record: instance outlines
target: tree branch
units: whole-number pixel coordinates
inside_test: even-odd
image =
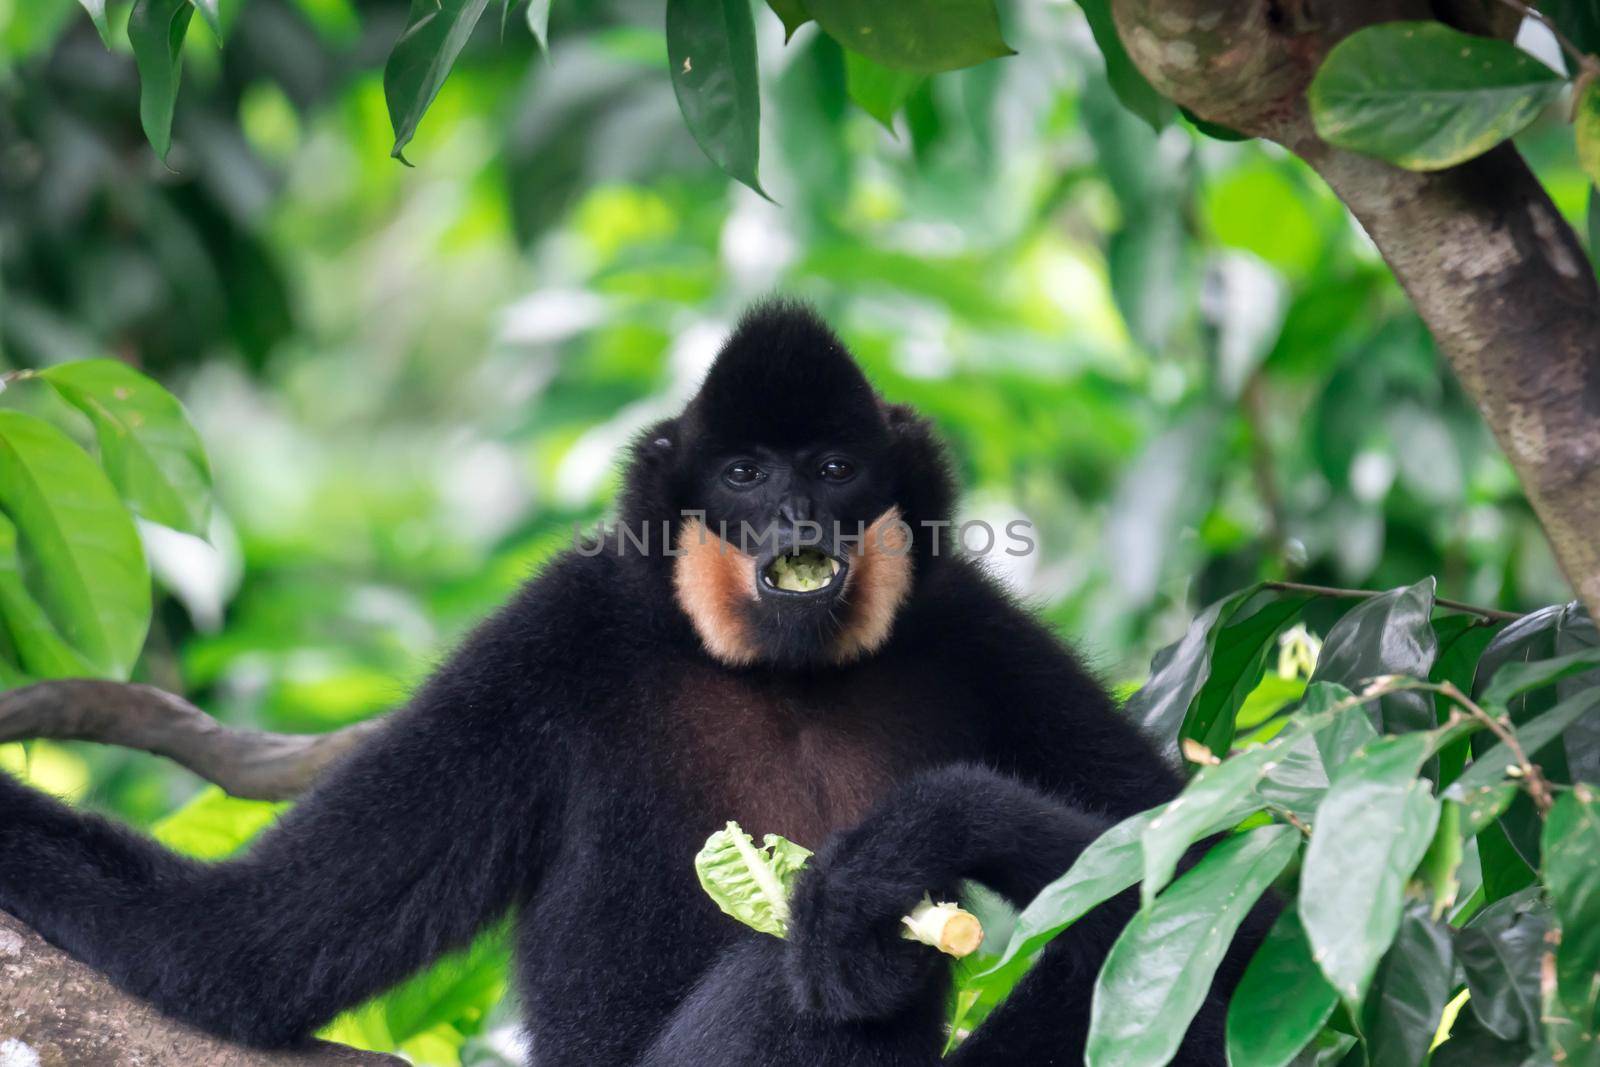
[[[142,750],[167,757],[239,798],[285,800],[303,792],[327,766],[381,726],[382,719],[368,720],[320,735],[294,735],[229,728],[178,696],[150,686],[91,680],[48,681],[0,693],[0,743],[28,739],[86,740]]]
[[[1207,120],[1277,141],[1314,167],[1367,230],[1427,325],[1454,372],[1472,397],[1516,470],[1570,584],[1592,614],[1600,615],[1600,414],[1600,287],[1577,238],[1510,144],[1453,169],[1419,174],[1327,145],[1315,135],[1304,93],[1332,45],[1362,26],[1385,21],[1435,17],[1431,5],[1413,0],[1112,0],[1115,19],[1128,52],[1155,87]]]
[[[117,989],[87,966],[51,946],[14,918],[0,911],[0,1063],[63,1067],[110,1067],[130,1064],[175,1067],[203,1064],[207,1067],[402,1067],[403,1059],[318,1041],[294,1051],[264,1050],[234,1045],[161,1015],[154,1007]]]

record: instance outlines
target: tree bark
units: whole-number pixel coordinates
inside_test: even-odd
[[[365,720],[326,734],[296,735],[229,728],[180,697],[151,686],[86,679],[68,679],[40,683],[0,693],[0,742],[35,739],[85,740],[142,750],[166,757],[215,784],[230,795],[246,799],[285,800],[304,792],[325,768],[383,725],[383,718]]]
[[[1366,229],[1421,315],[1455,374],[1474,400],[1520,478],[1564,573],[1592,616],[1600,617],[1600,287],[1581,246],[1527,166],[1509,143],[1456,168],[1419,174],[1331,146],[1316,137],[1304,92],[1330,48],[1357,28],[1384,21],[1441,17],[1461,27],[1503,35],[1514,26],[1482,0],[1458,0],[1439,9],[1419,0],[1113,0],[1113,14],[1131,59],[1160,91],[1207,120],[1275,141],[1297,154],[1318,172]]]
[[[405,1060],[324,1042],[312,1042],[295,1051],[261,1050],[232,1044],[164,1016],[146,1003],[120,991],[87,966],[53,948],[14,918],[0,911],[0,1065],[7,1067],[310,1067],[401,1067]]]

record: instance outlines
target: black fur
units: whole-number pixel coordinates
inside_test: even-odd
[[[72,811],[0,774],[0,906],[166,1011],[247,1043],[286,1045],[515,910],[519,980],[535,1064],[688,1067],[706,1064],[931,1065],[938,1061],[944,970],[936,953],[896,937],[896,919],[924,894],[975,876],[1022,904],[1111,822],[1171,797],[1179,783],[1066,649],[968,561],[931,552],[918,529],[912,591],[881,650],[846,667],[816,665],[797,653],[738,670],[710,659],[672,594],[670,558],[634,550],[564,554],[473,635],[372,742],[337,768],[242,857],[216,865],[191,862],[102,819]],[[687,506],[724,518],[792,505],[850,521],[896,503],[911,522],[948,515],[953,494],[944,456],[920,418],[879,401],[835,337],[807,311],[776,305],[746,319],[685,414],[642,435],[631,460],[620,520],[670,522]],[[966,1065],[1079,1063],[1093,975],[1133,902],[1120,898],[1080,921],[954,1061]],[[708,834],[732,818],[754,834],[781,833],[821,850],[797,892],[793,936],[786,943],[749,931],[720,913],[698,886],[690,861]],[[785,490],[757,506],[716,481],[729,454],[753,450],[789,466]],[[862,480],[826,490],[807,483],[807,464],[828,448],[849,451]],[[1193,1029],[1181,1063],[1222,1064],[1219,1008],[1213,1003]]]

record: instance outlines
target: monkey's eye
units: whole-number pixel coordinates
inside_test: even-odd
[[[819,469],[819,476],[824,480],[836,482],[845,482],[855,475],[855,467],[847,461],[839,458],[833,458],[824,462]]]
[[[731,464],[723,473],[723,479],[730,485],[736,488],[747,488],[760,482],[766,477],[765,473],[753,463],[746,461],[741,461]]]

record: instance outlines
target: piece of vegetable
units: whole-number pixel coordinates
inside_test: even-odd
[[[788,899],[798,876],[812,852],[778,835],[766,834],[760,848],[738,823],[730,821],[725,828],[712,834],[693,862],[702,887],[721,910],[756,930],[782,938],[787,936],[789,916]],[[980,920],[953,903],[936,903],[927,897],[903,919],[903,935],[959,959],[976,950],[984,938]]]

